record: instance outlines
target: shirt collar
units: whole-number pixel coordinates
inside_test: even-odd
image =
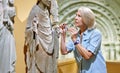
[[[85,35],[92,31],[94,29],[88,29],[84,31],[83,34],[84,35]]]

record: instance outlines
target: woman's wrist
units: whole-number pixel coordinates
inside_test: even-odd
[[[79,40],[75,40],[74,43],[74,45],[76,45],[80,43],[80,41]]]
[[[74,43],[77,39],[77,38],[72,36],[71,38]]]

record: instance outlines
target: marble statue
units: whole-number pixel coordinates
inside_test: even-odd
[[[36,6],[35,4],[30,12],[27,22],[25,34],[25,39],[24,52],[25,56],[26,70],[27,73],[57,73],[57,61],[58,55],[59,43],[58,38],[59,38],[57,29],[58,17],[58,8],[57,1],[55,0],[38,0],[36,4]]]
[[[0,0],[0,73],[15,73],[15,67],[16,59],[16,55],[15,40],[13,34],[13,30],[14,18],[16,14],[15,13],[14,0]]]

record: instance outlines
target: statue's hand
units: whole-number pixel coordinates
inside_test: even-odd
[[[36,16],[33,18],[32,26],[33,24],[33,30],[37,35],[38,33],[38,29],[37,31],[38,23],[39,18]]]
[[[9,19],[6,20],[5,18],[3,23],[5,27],[6,26],[9,31],[10,29],[11,33],[14,29],[13,22]]]

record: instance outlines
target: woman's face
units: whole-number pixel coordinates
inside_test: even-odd
[[[75,25],[76,27],[80,27],[84,25],[82,19],[80,11],[78,11],[76,12],[75,21]]]
[[[42,0],[42,1],[44,4],[45,5],[48,7],[50,7],[51,3],[51,1],[49,0]]]

